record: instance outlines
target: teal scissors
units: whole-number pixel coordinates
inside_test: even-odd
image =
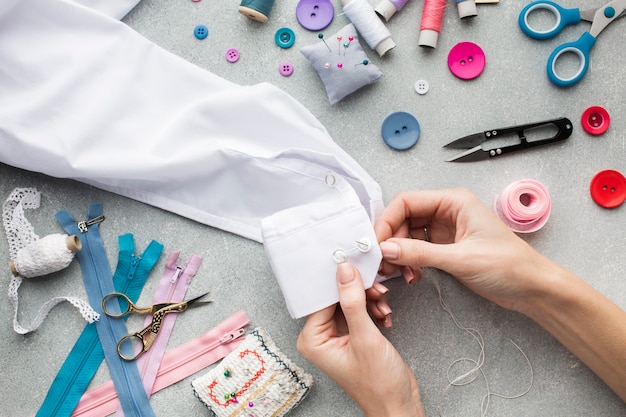
[[[115,318],[120,318],[132,313],[143,314],[152,314],[152,321],[148,326],[138,332],[129,334],[125,336],[118,342],[117,349],[119,356],[126,361],[131,361],[136,359],[151,348],[161,328],[163,318],[166,314],[173,313],[180,313],[186,311],[187,309],[210,303],[212,301],[200,301],[207,293],[201,295],[193,299],[177,303],[165,303],[157,304],[144,308],[138,307],[123,293],[114,292],[105,296],[102,301],[102,310],[108,316]],[[119,306],[119,313],[114,305]]]
[[[566,9],[551,1],[540,0],[529,4],[521,12],[519,18],[519,24],[523,32],[529,37],[540,40],[552,38],[562,31],[567,26],[584,20],[592,23],[591,28],[576,41],[562,44],[553,51],[548,60],[547,69],[548,76],[551,82],[560,87],[565,87],[573,85],[582,79],[588,69],[590,51],[598,36],[609,24],[623,15],[626,8],[626,0],[614,0],[602,7],[586,10],[581,10],[577,8]],[[556,23],[552,28],[545,30],[534,29],[529,25],[528,18],[531,13],[537,10],[544,10],[553,14],[556,18]],[[556,73],[556,62],[566,53],[574,54],[578,57],[579,67],[572,76],[562,76]]]

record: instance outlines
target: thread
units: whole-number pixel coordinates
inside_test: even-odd
[[[460,18],[463,19],[469,17],[473,17],[477,16],[477,10],[475,0],[455,0],[457,6],[457,10]]]
[[[402,9],[408,2],[408,0],[381,0],[380,2],[374,9],[378,16],[382,17],[385,21],[389,21],[389,20],[394,14]]]
[[[19,250],[17,253],[16,258],[10,261],[10,269],[13,275],[19,275],[25,278],[30,278],[47,275],[51,273],[59,271],[69,266],[73,259],[75,252],[81,249],[82,245],[79,238],[75,235],[69,236],[65,234],[51,234],[40,239]]]
[[[343,12],[348,18],[360,34],[361,38],[365,40],[368,45],[378,53],[380,58],[396,46],[392,38],[390,32],[383,23],[367,0],[341,0],[343,7]]]
[[[446,6],[446,0],[425,0],[422,15],[420,26],[420,34],[418,42],[420,46],[427,47],[436,48],[438,37],[442,29],[444,13]]]
[[[238,11],[245,16],[253,20],[263,23],[267,22],[270,13],[274,3],[274,0],[242,0],[239,7],[238,6]]]
[[[530,360],[523,350],[513,340],[509,338],[510,343],[518,350],[525,360],[529,368],[530,374],[530,381],[528,386],[525,390],[518,394],[512,395],[507,395],[501,394],[491,391],[489,380],[483,369],[485,361],[485,342],[481,333],[477,329],[464,326],[458,319],[444,300],[439,281],[436,277],[433,282],[437,292],[440,305],[443,309],[450,317],[457,328],[468,333],[475,341],[479,347],[479,353],[477,359],[467,358],[461,358],[452,362],[448,368],[446,374],[447,374],[448,384],[441,394],[439,408],[440,416],[444,417],[443,405],[445,397],[449,390],[455,387],[460,387],[469,385],[481,377],[485,385],[486,392],[482,398],[480,404],[481,411],[480,416],[485,417],[488,411],[491,397],[496,397],[504,399],[516,399],[528,394],[534,383],[534,372]],[[453,377],[451,372],[454,367],[463,362],[469,362],[473,367],[468,371],[458,376]],[[425,272],[430,272],[425,267]]]
[[[551,208],[551,201],[547,188],[537,181],[529,179],[516,181],[505,188],[500,197],[496,196],[494,203],[494,209],[499,218],[513,231],[519,233],[529,233],[534,232],[542,228],[549,219]]]

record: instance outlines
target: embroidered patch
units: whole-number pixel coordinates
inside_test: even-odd
[[[313,384],[312,376],[285,357],[263,329],[257,328],[247,335],[243,343],[210,371],[191,382],[196,395],[209,409],[213,416],[222,417],[250,416],[255,417],[279,417],[284,416],[304,399]]]

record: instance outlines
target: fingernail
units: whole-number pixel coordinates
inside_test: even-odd
[[[406,281],[409,285],[412,285],[415,281],[415,275],[410,267],[403,267],[402,269],[402,273]]]
[[[375,290],[382,294],[385,294],[389,292],[389,289],[385,286],[382,284],[378,282],[374,282],[373,287]]]
[[[383,257],[383,258],[391,260],[398,260],[400,252],[400,247],[397,243],[391,242],[385,242],[380,242],[380,247]]]
[[[339,283],[343,285],[351,283],[355,279],[355,275],[353,266],[347,263],[342,263],[337,266],[337,278]]]
[[[388,316],[393,313],[392,312],[392,311],[388,304],[382,302],[378,302],[377,305],[378,308],[383,315]]]

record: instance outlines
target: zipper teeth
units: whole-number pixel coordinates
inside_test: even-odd
[[[165,302],[170,302],[179,283],[181,278],[184,274],[184,268],[181,268],[181,272],[178,275],[175,282],[171,283],[171,278],[168,279],[169,287],[168,292],[166,296]],[[146,354],[147,355],[144,360],[143,358],[142,369],[140,370],[140,374],[143,380],[152,359],[153,354],[153,350],[149,350]],[[179,265],[173,270],[175,275],[178,271]]]
[[[249,322],[247,317],[239,319],[226,328],[229,330],[219,332],[223,335],[214,337],[220,337],[217,342],[210,345],[200,344],[207,347],[196,353],[198,354],[189,355],[183,360],[178,361],[167,368],[160,368],[157,376],[157,380],[164,378],[178,367],[188,363],[197,358],[208,353],[221,345],[226,344],[238,339],[233,339],[226,342],[219,342],[225,335],[237,332],[237,331],[245,328]],[[82,417],[88,415],[89,412],[103,406],[108,403],[115,400],[118,396],[113,386],[109,391],[105,391],[106,395],[101,395],[101,399],[96,396],[97,400],[92,400],[93,404],[88,403],[89,407],[83,405],[84,409],[79,410],[78,408],[72,413],[72,417]],[[187,342],[188,344],[192,342]]]
[[[218,341],[213,343],[209,345],[205,345],[206,347],[200,349],[191,354],[186,355],[176,362],[172,362],[171,366],[164,368],[162,373],[165,374],[169,373],[176,369],[193,361],[197,358],[213,350],[224,343],[218,340]]]
[[[101,280],[96,265],[95,257],[91,245],[91,241],[92,237],[87,233],[85,233],[86,239],[85,245],[87,248],[89,256],[92,266],[96,272],[97,280],[97,286],[98,292],[100,297],[104,297],[103,290],[103,280]],[[137,402],[131,385],[129,381],[128,375],[125,368],[122,365],[123,380],[126,386],[124,387],[130,394],[131,399],[131,403],[134,409],[133,411],[135,415],[141,415],[139,406]],[[116,337],[111,326],[107,319],[105,323],[105,327],[112,341]]]
[[[75,368],[72,374],[71,379],[72,383],[66,385],[64,390],[61,396],[56,400],[56,404],[53,411],[52,416],[55,416],[65,401],[73,385],[88,359],[90,355],[82,355],[79,366]],[[92,352],[100,339],[94,337],[88,347],[89,352]],[[36,415],[39,416],[39,413]]]

